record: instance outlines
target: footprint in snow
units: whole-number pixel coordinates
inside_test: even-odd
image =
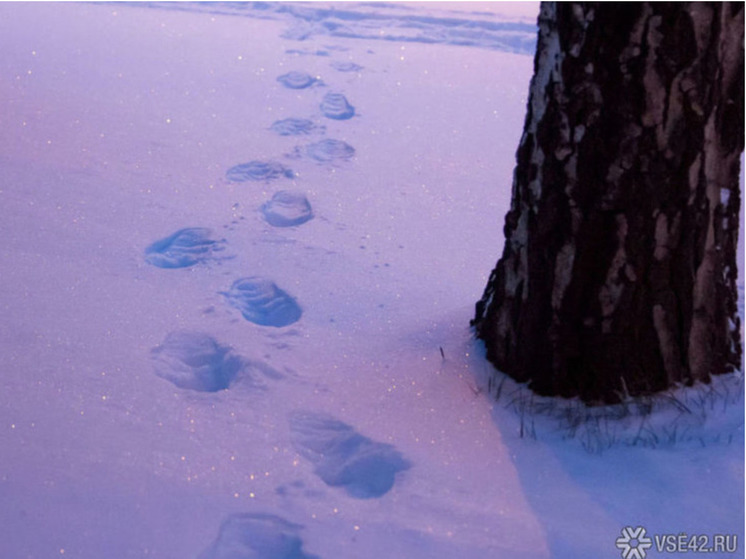
[[[246,320],[262,326],[281,327],[287,326],[299,320],[303,311],[294,298],[281,289],[273,281],[260,277],[254,276],[237,279],[229,290],[221,293],[234,308],[238,309]]]
[[[327,163],[337,161],[348,160],[354,156],[355,152],[355,148],[343,141],[334,139],[326,139],[306,146],[306,154],[313,159],[322,163]]]
[[[285,136],[292,136],[305,135],[317,131],[323,131],[324,127],[315,125],[311,120],[298,118],[288,118],[276,121],[271,125],[270,129],[280,135]]]
[[[318,556],[306,553],[303,549],[303,541],[299,534],[303,527],[276,515],[260,513],[239,513],[228,516],[222,523],[217,536],[213,543],[197,559],[319,559]]]
[[[337,93],[327,93],[324,97],[320,106],[321,112],[325,117],[336,120],[346,120],[352,118],[355,114],[355,108],[351,105],[343,94]]]
[[[320,49],[315,51],[307,49],[288,49],[284,51],[286,54],[297,55],[307,55],[314,56],[327,57],[331,54],[326,50],[322,50]],[[293,38],[291,33],[287,38]]]
[[[412,466],[393,445],[376,442],[358,433],[354,428],[326,414],[307,412],[296,412],[290,416],[291,434],[294,446],[299,453],[313,464],[315,473],[328,485],[334,487],[342,487],[352,497],[363,499],[381,497],[393,487],[397,473],[408,469]]]
[[[349,61],[334,61],[329,65],[334,69],[340,72],[355,72],[359,71],[363,69],[363,67],[353,62]]]
[[[227,389],[239,380],[256,388],[263,388],[263,378],[280,379],[283,375],[264,363],[246,359],[236,354],[229,348],[221,345],[213,338],[203,333],[187,331],[175,331],[168,334],[163,342],[150,352],[154,362],[155,374],[180,388],[204,392],[215,392]]]
[[[306,73],[298,71],[292,71],[278,77],[277,81],[287,88],[294,89],[304,89],[321,82],[318,78],[312,76]]]
[[[188,267],[196,264],[222,260],[230,257],[219,255],[225,248],[226,241],[222,239],[218,240],[211,238],[211,229],[198,227],[180,229],[171,235],[153,243],[145,249],[145,260],[150,264],[158,267],[171,269]]]
[[[284,191],[279,191],[273,195],[272,199],[261,206],[260,210],[266,222],[275,227],[290,227],[300,225],[308,221],[313,218],[313,214],[310,203],[304,194],[298,192]]]
[[[232,182],[261,181],[269,181],[280,178],[294,178],[294,174],[292,170],[279,163],[270,161],[259,161],[256,160],[233,166],[226,171],[226,178]]]

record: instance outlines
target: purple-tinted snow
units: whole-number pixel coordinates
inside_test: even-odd
[[[501,246],[503,216],[509,207],[512,174],[533,64],[536,4],[476,3],[276,3],[0,3],[0,260],[0,558],[295,558],[522,559],[620,556],[615,544],[624,526],[645,526],[650,533],[743,533],[742,398],[739,386],[714,385],[704,417],[668,407],[655,417],[631,416],[623,425],[595,417],[567,433],[577,415],[554,407],[564,424],[541,419],[550,407],[506,381],[498,405],[487,398],[486,363],[467,326]],[[696,412],[697,392],[676,396]]]

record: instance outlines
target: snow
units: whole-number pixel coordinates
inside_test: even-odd
[[[615,542],[626,526],[644,526],[649,534],[736,534],[743,550],[743,397],[738,378],[676,393],[654,405],[654,413],[629,408],[616,420],[604,416],[583,420],[577,404],[549,405],[506,380],[497,386],[467,324],[502,248],[502,230],[532,70],[536,4],[460,3],[428,4],[0,4],[0,239],[0,372],[0,558],[360,558],[453,559],[619,557]]]

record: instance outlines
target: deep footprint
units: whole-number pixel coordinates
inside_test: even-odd
[[[222,523],[217,537],[210,547],[201,554],[198,559],[319,559],[318,556],[306,553],[303,549],[303,541],[299,535],[302,526],[288,521],[281,517],[275,515],[258,513],[237,513],[227,517]]]
[[[283,177],[288,178],[294,178],[294,174],[292,170],[277,162],[255,161],[237,165],[232,167],[226,171],[226,178],[233,182],[258,181],[268,181]]]
[[[311,144],[306,147],[306,153],[312,158],[319,162],[326,163],[341,160],[347,160],[353,157],[355,153],[355,149],[345,142],[333,139],[326,139],[319,142]]]
[[[168,334],[163,342],[151,351],[156,375],[172,383],[180,388],[204,392],[215,392],[227,389],[238,382],[253,389],[262,389],[266,388],[265,379],[276,380],[284,379],[286,375],[274,369],[264,362],[247,359],[234,353],[230,348],[219,344],[215,339],[203,333],[188,331],[175,331]]]
[[[338,120],[346,120],[352,118],[355,114],[355,108],[351,105],[343,94],[337,93],[327,93],[324,97],[320,106],[322,114],[328,118]]]
[[[314,471],[328,486],[341,487],[352,497],[363,499],[381,497],[393,487],[397,473],[408,469],[412,466],[394,447],[388,444],[376,442],[358,433],[350,426],[328,415],[308,412],[296,412],[290,416],[290,426],[294,445],[297,451],[314,465]]]
[[[287,326],[299,320],[302,314],[302,309],[294,299],[270,280],[256,276],[237,279],[228,292],[221,292],[232,306],[240,311],[245,319],[258,325],[276,327],[282,327]]]
[[[244,367],[244,361],[228,348],[220,345],[215,339],[203,333],[184,331],[176,331],[168,334],[163,343],[152,350],[151,355],[155,362],[154,366],[156,375],[169,381],[180,388],[204,392],[215,392],[228,389]]]
[[[292,71],[278,77],[277,80],[279,82],[284,86],[291,89],[305,89],[317,83],[321,83],[319,79],[303,72],[296,71]]]
[[[266,222],[275,227],[288,227],[300,225],[308,221],[313,218],[313,214],[310,203],[304,194],[296,192],[286,191],[279,191],[273,195],[272,199],[264,204],[261,208],[262,213]]]
[[[294,136],[310,134],[318,129],[324,127],[319,127],[310,120],[297,118],[286,118],[286,119],[275,121],[270,128],[279,135],[286,136]]]
[[[158,267],[171,269],[188,267],[200,263],[228,258],[217,254],[225,249],[225,239],[217,240],[211,238],[211,230],[206,228],[185,228],[179,230],[167,237],[153,243],[145,249],[145,260],[150,264]]]

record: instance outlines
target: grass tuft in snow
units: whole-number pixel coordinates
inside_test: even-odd
[[[535,440],[557,438],[576,441],[589,453],[601,453],[613,447],[668,448],[682,446],[696,446],[707,447],[730,444],[743,438],[744,379],[742,371],[714,377],[709,385],[700,383],[690,387],[679,386],[657,394],[627,398],[619,404],[600,406],[589,406],[578,399],[539,396],[523,384],[518,384],[506,375],[495,371],[486,384],[491,398],[516,415],[518,437]]]

